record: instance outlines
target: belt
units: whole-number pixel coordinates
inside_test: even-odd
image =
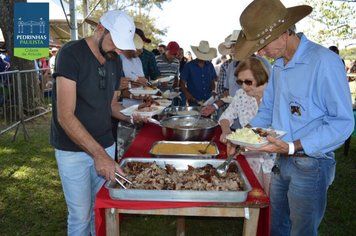
[[[293,155],[280,154],[280,157],[285,158],[295,157],[302,158],[306,158],[310,157],[308,156],[303,152],[296,152],[298,153],[294,153]]]

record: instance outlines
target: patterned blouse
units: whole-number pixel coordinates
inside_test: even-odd
[[[219,120],[219,125],[221,120],[226,119],[229,121],[230,125],[231,126],[236,118],[239,118],[239,121],[242,127],[243,127],[249,123],[252,118],[256,115],[258,110],[258,106],[257,102],[255,98],[246,94],[246,92],[242,89],[238,89],[235,94],[231,103],[221,116]]]
[[[234,123],[234,119],[238,117],[241,125],[243,127],[248,124],[253,117],[257,114],[258,108],[258,104],[255,98],[246,94],[246,92],[242,88],[237,90],[233,99],[231,103],[221,116],[218,123],[223,119],[229,120],[230,126]],[[271,170],[273,166],[276,155],[275,154],[271,154],[259,152],[246,152],[243,154],[247,157],[246,159],[250,166],[258,177],[261,169],[263,173],[267,174],[271,173]],[[261,185],[264,186],[262,179],[258,178]],[[265,186],[266,188],[270,187]]]

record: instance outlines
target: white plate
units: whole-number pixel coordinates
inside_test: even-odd
[[[158,89],[149,89],[137,88],[133,88],[128,91],[134,95],[134,96],[145,95],[153,95],[157,93],[158,91]]]
[[[163,98],[172,99],[179,96],[181,93],[182,92],[171,92],[168,90],[162,94],[162,96]]]
[[[167,99],[156,99],[155,101],[159,103],[161,105],[159,106],[163,106],[167,107],[171,105],[172,103],[172,101]]]
[[[148,111],[139,111],[138,108],[139,105],[137,104],[126,108],[122,110],[121,109],[121,114],[122,113],[127,116],[132,116],[130,115],[137,114],[143,116],[152,116],[158,114],[159,114],[167,107],[163,106],[155,106],[153,105],[151,106],[152,110]]]
[[[212,96],[201,105],[203,106],[207,106],[212,104],[217,100],[217,96]]]
[[[226,96],[228,97],[224,97],[220,99],[225,103],[231,103],[233,99],[233,97],[231,96]]]
[[[154,84],[159,82],[160,82],[160,83],[172,81],[170,80],[174,79],[174,76],[165,76],[167,77],[162,77],[155,80],[153,80],[150,82]]]
[[[137,105],[133,105],[126,108],[120,111],[121,113],[127,116],[131,116],[135,110],[137,110],[138,105],[136,104]]]
[[[227,137],[227,138],[231,143],[242,146],[247,147],[259,148],[264,146],[268,144],[269,143],[264,137],[261,142],[257,143],[250,143],[242,141],[241,141]],[[269,131],[273,131],[277,133],[277,134],[276,138],[280,138],[284,136],[287,133],[284,131],[276,130],[268,128],[263,128],[264,130]],[[253,127],[253,129],[259,128],[257,127]]]
[[[161,99],[162,97],[163,96],[151,95],[151,98],[154,99]]]

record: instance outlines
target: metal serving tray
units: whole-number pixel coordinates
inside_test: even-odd
[[[219,156],[219,151],[217,146],[215,142],[209,145],[209,150],[214,149],[214,153],[200,154],[202,153],[192,154],[194,153],[187,154],[189,153],[170,154],[164,153],[154,152],[155,147],[159,147],[157,146],[162,145],[169,144],[176,145],[177,150],[185,150],[183,146],[196,145],[200,145],[202,150],[206,149],[205,148],[209,143],[209,141],[200,141],[202,142],[196,141],[156,141],[152,146],[149,152],[152,155],[158,158],[187,158],[200,159],[204,159],[215,158],[218,154]],[[181,147],[180,149],[178,148]]]
[[[237,161],[235,159],[238,169],[245,184],[245,189],[242,191],[204,191],[182,190],[150,190],[128,189],[123,189],[117,186],[115,182],[107,181],[105,187],[109,190],[109,194],[112,199],[123,200],[157,201],[167,201],[190,202],[243,202],[246,200],[248,193],[252,188],[245,174]],[[186,170],[188,165],[195,167],[202,167],[209,163],[215,167],[221,164],[225,160],[209,159],[177,159],[169,158],[165,159],[161,158],[125,158],[120,162],[120,166],[123,167],[129,162],[135,161],[142,162],[156,162],[157,165],[164,168],[166,164],[173,165],[178,170]]]

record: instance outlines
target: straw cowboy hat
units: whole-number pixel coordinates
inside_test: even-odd
[[[89,17],[84,20],[84,21],[92,26],[96,27],[98,25],[99,19],[94,17]]]
[[[197,58],[206,61],[211,60],[217,57],[217,52],[216,48],[210,48],[209,46],[209,42],[204,40],[202,40],[201,42],[200,40],[199,46],[191,46],[192,51],[193,51]]]
[[[134,44],[137,50],[138,49],[142,49],[144,44],[144,43],[140,36],[136,33],[135,32],[134,39]]]
[[[144,31],[144,27],[142,23],[140,22],[135,21],[136,31],[135,30],[136,34],[138,34],[140,36],[143,41],[143,42],[147,43],[151,43],[151,39],[147,38],[145,35]]]
[[[234,30],[232,34],[231,34],[225,38],[224,42],[220,43],[218,46],[218,50],[221,55],[227,55],[231,53],[231,48],[236,42],[239,36],[240,32],[240,30]]]
[[[245,8],[240,17],[240,23],[243,31],[241,40],[235,44],[235,51],[236,53],[235,58],[238,60],[245,59],[274,40],[287,30],[291,26],[312,12],[312,7],[305,5],[303,5],[287,8],[278,0],[255,0]]]
[[[52,47],[51,49],[51,53],[58,52],[59,49],[56,47]]]

